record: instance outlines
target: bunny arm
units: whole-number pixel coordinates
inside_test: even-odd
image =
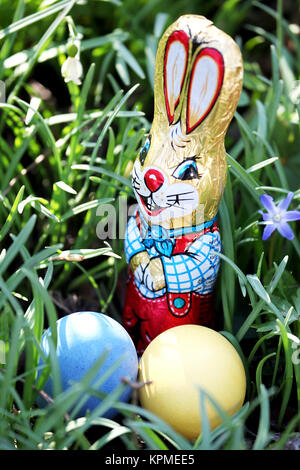
[[[129,220],[127,225],[124,244],[125,252],[125,256],[127,264],[131,264],[134,271],[138,265],[142,263],[149,264],[149,255],[146,250],[144,245],[143,245],[139,229],[137,225],[135,220],[135,216],[131,216]],[[138,261],[135,263],[133,263],[133,257]]]
[[[153,291],[163,287],[161,281],[162,276],[165,280],[166,288],[167,292],[174,293],[178,293],[197,292],[202,294],[206,294],[212,291],[220,265],[220,260],[219,256],[211,251],[217,252],[221,252],[221,245],[219,231],[203,234],[191,244],[184,253],[176,254],[170,257],[162,256],[159,258],[152,258],[149,263],[144,269],[143,274],[143,282],[149,290]],[[163,270],[163,274],[161,274],[157,263],[158,259]]]
[[[218,272],[220,264],[220,259],[217,253],[221,251],[221,245],[220,236],[218,231],[206,233],[202,235],[189,245],[185,252],[176,254],[169,258],[165,256],[161,257],[163,267],[167,286],[167,291],[171,293],[178,293],[197,292],[201,294],[206,294],[212,291]]]
[[[125,257],[127,262],[130,266],[135,277],[140,283],[144,283],[150,290],[155,291],[162,289],[165,285],[164,273],[162,264],[159,258],[150,259],[150,257],[142,242],[140,232],[136,222],[135,215],[129,219],[125,237]],[[145,278],[149,280],[146,285]]]
[[[163,267],[161,257],[156,257],[151,259],[147,265],[142,267],[143,275],[142,279],[138,279],[140,283],[141,281],[149,290],[154,292],[163,289],[166,285],[166,281]],[[136,271],[134,274],[136,278]]]

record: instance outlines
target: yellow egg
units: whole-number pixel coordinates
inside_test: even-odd
[[[152,381],[152,383],[140,389],[139,396],[142,407],[154,413],[168,423],[178,432],[190,440],[196,439],[201,431],[200,398],[199,387],[209,394],[221,407],[228,415],[232,415],[240,409],[244,401],[246,389],[246,378],[244,368],[240,357],[230,342],[219,333],[209,328],[196,325],[183,325],[165,331],[154,339],[146,349],[140,361],[139,368],[139,381]],[[217,409],[205,398],[205,409],[212,429],[218,426],[221,422]]]

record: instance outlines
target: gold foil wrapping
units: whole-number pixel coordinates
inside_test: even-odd
[[[191,226],[211,219],[215,216],[225,187],[227,166],[224,142],[225,135],[237,105],[242,87],[243,70],[241,53],[235,41],[225,33],[214,26],[212,22],[202,16],[186,15],[181,17],[166,30],[159,43],[156,59],[155,77],[154,118],[150,133],[151,137],[151,144],[147,155],[141,168],[153,167],[161,169],[168,179],[170,185],[176,182],[173,176],[174,169],[184,160],[194,156],[200,178],[189,182],[198,192],[198,206],[183,217],[175,217],[168,220],[162,220],[161,225],[168,229]],[[222,55],[224,66],[224,73],[221,86],[216,100],[206,116],[196,128],[187,134],[187,107],[188,93],[192,67],[199,54],[205,48],[213,49]],[[176,31],[182,31],[188,36],[188,59],[182,88],[176,107],[171,102],[170,112],[174,114],[173,123],[169,122],[166,104],[166,73],[164,69],[166,49],[169,38]],[[170,137],[172,129],[179,123],[184,146],[177,146],[174,150]],[[153,223],[152,219],[143,214],[149,225]],[[178,67],[175,61],[172,73],[177,73]],[[194,122],[196,118],[192,116],[190,121]]]

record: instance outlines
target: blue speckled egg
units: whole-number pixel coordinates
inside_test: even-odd
[[[98,388],[102,392],[109,394],[121,383],[123,377],[133,381],[137,379],[138,365],[138,360],[135,347],[128,333],[118,322],[104,314],[86,311],[73,313],[58,320],[57,325],[57,346],[56,353],[60,369],[62,389],[66,390],[72,383],[80,381],[102,355],[107,352],[106,356],[93,379],[91,385],[95,384],[122,356],[123,358],[117,367]],[[91,411],[101,403],[100,398],[91,396],[81,408],[76,417],[84,416],[89,409]],[[51,333],[49,328],[43,334],[41,343],[42,349],[47,357],[49,353],[49,345],[48,338]],[[52,397],[52,381],[50,376],[43,389],[47,393]],[[124,402],[129,401],[131,390],[128,386],[119,399]],[[103,416],[110,418],[114,417],[117,413],[114,409],[109,409]],[[37,401],[41,406],[41,398]]]

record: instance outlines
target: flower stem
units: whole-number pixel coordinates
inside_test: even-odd
[[[278,41],[277,45],[277,49],[278,59],[280,59],[282,53],[283,37],[282,21],[283,13],[283,1],[281,0],[277,0],[277,22],[276,29],[277,41]]]
[[[275,238],[275,234],[274,232],[271,236],[269,251],[269,269],[271,269],[273,264],[274,252]]]
[[[72,17],[70,16],[68,16],[65,18],[68,26],[69,34],[73,42],[76,39],[77,35],[77,33],[75,25]]]

